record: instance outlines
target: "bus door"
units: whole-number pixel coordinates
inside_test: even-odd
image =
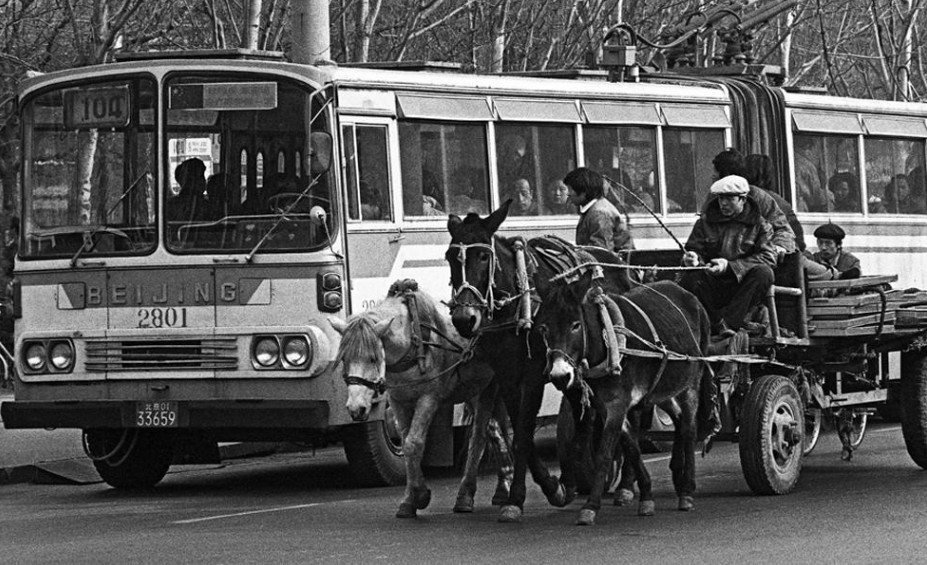
[[[395,271],[397,265],[401,268],[401,261],[397,261],[400,252],[402,236],[395,216],[389,155],[391,134],[390,119],[371,117],[356,120],[341,118],[341,136],[347,211],[347,240],[351,310],[355,312],[365,310],[382,301],[390,284],[401,275]]]

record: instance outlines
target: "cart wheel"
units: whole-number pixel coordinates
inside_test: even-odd
[[[746,481],[755,494],[785,494],[791,491],[797,482],[801,471],[803,450],[804,410],[798,393],[791,380],[779,375],[764,375],[755,381],[751,387],[744,403],[739,442],[741,465]]]
[[[866,432],[868,420],[868,412],[854,412],[851,420],[850,435],[850,446],[855,449],[859,447],[863,440]]]
[[[922,468],[927,469],[927,354],[923,351],[902,352],[901,359],[901,374],[900,399],[902,431],[908,453],[914,462]]]
[[[803,456],[807,456],[813,451],[817,444],[820,435],[822,423],[822,410],[819,408],[807,408],[804,413],[805,420],[803,442]]]

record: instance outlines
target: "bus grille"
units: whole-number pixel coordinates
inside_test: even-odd
[[[206,338],[147,341],[131,340],[109,340],[88,342],[86,368],[90,372],[133,371],[208,370],[216,369],[225,370],[233,370],[237,368],[237,350],[235,338]]]

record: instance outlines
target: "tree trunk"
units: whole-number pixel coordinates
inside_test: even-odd
[[[261,19],[262,5],[262,0],[249,0],[249,7],[248,16],[246,24],[246,41],[245,48],[253,50],[258,49]]]
[[[491,45],[491,57],[489,67],[491,73],[501,73],[504,69],[504,57],[506,45],[506,22],[508,10],[508,0],[500,0],[495,14],[493,19],[493,23]]]

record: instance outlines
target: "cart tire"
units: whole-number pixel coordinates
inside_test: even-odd
[[[900,397],[902,432],[908,453],[914,462],[922,468],[927,469],[927,354],[923,351],[902,352],[901,361],[901,374]]]
[[[388,407],[384,419],[346,427],[342,437],[344,449],[351,473],[357,484],[362,487],[400,486],[406,483],[406,469],[402,451],[402,441],[391,412]]]
[[[86,448],[98,473],[104,482],[117,489],[128,490],[140,490],[152,488],[164,478],[173,460],[174,448],[169,435],[157,430],[137,429],[93,429],[85,431]]]
[[[822,422],[822,410],[819,408],[807,408],[804,413],[805,419],[803,442],[803,456],[807,456],[813,451],[817,444],[820,437]]]
[[[739,440],[740,461],[745,478],[753,493],[762,495],[785,494],[791,491],[797,483],[801,472],[803,450],[801,437],[794,432],[804,430],[804,409],[797,390],[790,380],[780,375],[764,375],[755,381],[749,391],[744,404]]]

